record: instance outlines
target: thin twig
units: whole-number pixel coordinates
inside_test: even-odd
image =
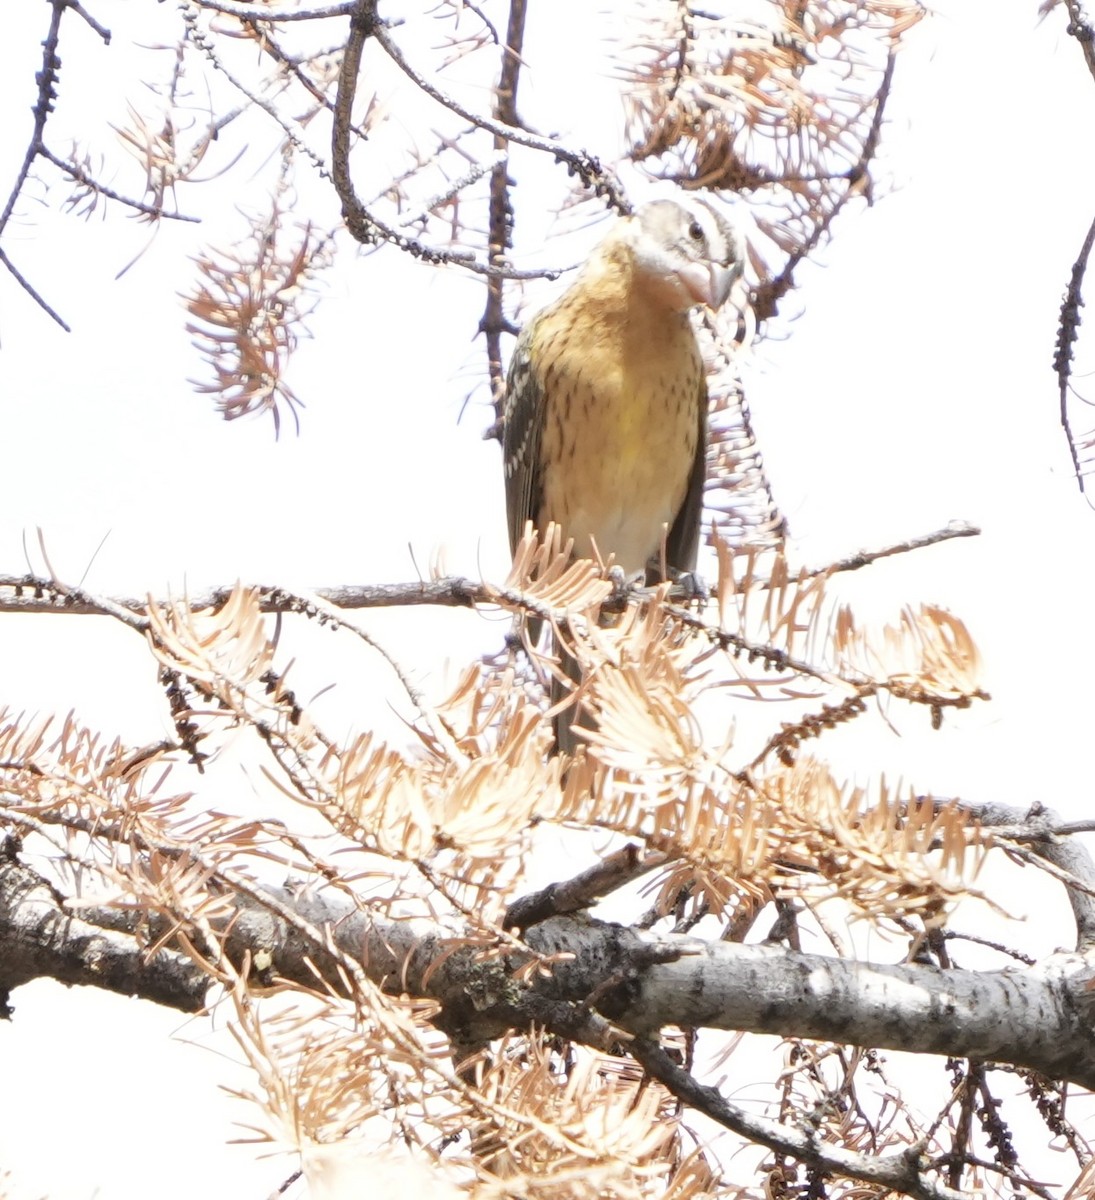
[[[811,578],[823,575],[854,571],[870,565],[882,559],[935,545],[953,539],[980,536],[981,529],[960,520],[949,524],[946,528],[874,550],[860,551],[824,567],[809,569],[803,573],[804,577]]]
[[[617,179],[596,157],[585,151],[575,151],[552,138],[534,135],[512,125],[486,117],[467,108],[437,87],[430,78],[414,69],[382,23],[376,22],[372,27],[372,35],[398,67],[424,92],[441,105],[482,129],[501,138],[506,142],[547,153],[579,177],[596,195],[604,197],[612,208],[622,214],[630,213],[631,208]]]
[[[637,1039],[628,1047],[647,1072],[679,1099],[728,1129],[779,1153],[789,1155],[825,1174],[861,1180],[921,1200],[962,1200],[964,1194],[925,1179],[922,1169],[922,1145],[916,1144],[896,1154],[881,1156],[865,1155],[822,1142],[814,1132],[788,1126],[754,1115],[727,1101],[716,1088],[698,1083],[692,1075],[674,1062],[662,1047],[646,1039]]]
[[[870,175],[869,168],[878,148],[884,115],[891,88],[897,53],[891,49],[878,89],[873,98],[874,114],[857,161],[844,172],[833,178],[846,180],[847,186],[820,217],[803,241],[793,249],[778,276],[765,282],[757,289],[754,305],[758,320],[763,320],[775,314],[779,301],[794,286],[794,273],[799,264],[815,250],[849,200],[866,192],[869,200]]]
[[[71,327],[41,295],[18,269],[14,265],[5,251],[0,247],[0,261],[21,286],[31,297],[65,332],[71,332]]]
[[[352,113],[364,47],[369,38],[377,39],[393,56],[401,53],[384,31],[383,23],[376,13],[376,0],[357,0],[352,13],[350,35],[343,52],[336,91],[332,137],[331,178],[342,204],[342,211],[348,232],[363,245],[390,244],[429,264],[451,263],[477,274],[517,279],[552,277],[554,273],[549,271],[518,271],[488,263],[480,263],[471,252],[429,246],[386,224],[369,211],[356,194],[350,171]],[[484,127],[484,118],[476,117],[451,101],[451,110]],[[405,68],[427,93],[436,98],[437,89]]]
[[[1037,803],[1027,810],[996,803],[977,805],[959,802],[962,807],[976,816],[982,825],[1004,844],[1009,852],[1039,868],[1064,884],[1077,926],[1077,949],[1083,953],[1095,946],[1095,859],[1075,837],[1048,837],[1063,824],[1055,813]],[[1030,845],[1019,845],[1020,840]]]
[[[54,106],[60,61],[57,52],[62,14],[67,6],[66,0],[52,0],[50,25],[43,43],[42,66],[37,75],[38,93],[33,109],[34,120],[31,136],[21,165],[3,211],[0,215],[0,236],[2,236],[10,219],[34,161],[43,145],[43,135],[47,119]]]
[[[504,929],[516,927],[523,930],[552,916],[571,914],[592,906],[598,899],[663,865],[666,860],[663,854],[630,844],[609,855],[592,867],[565,881],[553,884],[515,900],[507,909],[502,922]]]
[[[265,5],[258,7],[251,3],[228,0],[197,0],[201,7],[235,17],[250,24],[259,21],[263,23],[283,23],[325,19],[350,15],[357,5],[357,0],[338,0],[334,3],[310,8],[278,9]]]
[[[1081,493],[1085,492],[1085,478],[1077,441],[1071,428],[1068,406],[1074,347],[1079,331],[1083,301],[1082,287],[1092,249],[1095,245],[1095,220],[1093,220],[1073,266],[1061,308],[1053,363],[1058,379],[1060,403],[1060,423],[1066,435],[1075,474]]]
[[[38,93],[33,109],[34,120],[30,139],[14,183],[0,217],[0,239],[5,232],[33,164],[44,145],[44,130],[49,115],[53,110],[57,94],[57,83],[61,63],[58,51],[61,18],[68,4],[67,0],[51,0],[51,16],[49,28],[43,43],[41,70],[37,73]],[[0,249],[0,260],[26,292],[68,333],[69,327],[13,265],[7,255]]]
[[[159,206],[147,204],[124,195],[97,181],[77,164],[61,158],[44,146],[39,150],[39,155],[47,160],[78,183],[96,193],[149,216],[198,224],[202,218],[168,211]]]
[[[110,45],[112,38],[111,31],[105,27],[89,14],[77,0],[68,0],[68,7],[83,19],[100,37],[105,44]]]

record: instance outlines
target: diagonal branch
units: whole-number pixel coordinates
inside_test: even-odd
[[[1028,811],[998,803],[978,805],[962,803],[961,807],[976,814],[981,825],[994,831],[1001,842],[1011,841],[1028,846],[1030,854],[1055,868],[1066,888],[1077,928],[1077,949],[1082,953],[1095,949],[1095,860],[1083,844],[1074,837],[1060,835],[1061,819],[1052,811],[1036,803]]]
[[[474,124],[517,140],[516,131],[507,132],[507,127],[472,114],[442,94],[427,80],[417,75],[407,66],[394,42],[386,34],[383,21],[376,12],[377,0],[356,0],[351,16],[350,34],[343,52],[335,97],[332,142],[331,178],[342,205],[342,212],[348,231],[362,245],[390,244],[428,264],[452,263],[474,273],[490,277],[499,274],[512,279],[531,279],[554,275],[549,271],[517,271],[490,263],[480,263],[471,252],[427,245],[382,221],[369,211],[356,194],[350,171],[351,136],[353,129],[352,114],[364,47],[369,39],[376,39],[423,90],[458,114],[464,116]],[[601,166],[592,160],[599,172]]]
[[[504,927],[526,929],[552,916],[572,914],[591,907],[601,898],[665,864],[665,856],[634,844],[628,844],[599,861],[592,867],[565,881],[552,884],[538,891],[521,897],[508,906],[502,922]]]
[[[637,1039],[628,1046],[630,1051],[652,1077],[660,1082],[677,1098],[726,1128],[780,1154],[789,1155],[824,1174],[850,1178],[921,1200],[963,1200],[964,1194],[928,1179],[924,1173],[923,1146],[916,1144],[897,1154],[874,1156],[857,1153],[840,1146],[825,1143],[807,1129],[798,1129],[753,1114],[725,1100],[717,1088],[701,1084],[685,1069],[677,1065],[659,1044],[645,1039]]]
[[[61,62],[58,53],[61,17],[68,6],[67,0],[51,0],[51,16],[49,28],[43,41],[42,66],[37,74],[38,94],[33,109],[34,118],[32,131],[23,160],[3,210],[0,214],[0,239],[5,232],[33,164],[44,145],[44,131],[49,114],[53,111]],[[0,254],[0,259],[35,302],[67,331],[67,327],[57,314],[12,266],[6,255]]]

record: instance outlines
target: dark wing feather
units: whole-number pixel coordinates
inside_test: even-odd
[[[701,378],[698,398],[699,426],[696,450],[685,498],[668,533],[666,543],[666,563],[670,576],[694,573],[697,563],[707,468],[708,418],[708,398],[706,381]],[[648,566],[648,583],[656,582],[660,577],[660,570],[654,570],[654,579]]]
[[[544,398],[542,381],[533,364],[531,348],[538,319],[534,319],[519,335],[508,370],[504,411],[503,448],[508,528],[512,553],[523,534],[526,521],[538,521],[542,497],[540,449],[544,424]]]

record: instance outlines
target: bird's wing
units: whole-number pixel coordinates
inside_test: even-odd
[[[508,370],[504,411],[503,447],[508,527],[512,553],[523,534],[526,521],[538,521],[542,493],[540,454],[545,409],[542,379],[533,364],[532,348],[535,331],[539,322],[538,317],[528,324],[519,335]]]
[[[698,399],[699,425],[696,449],[685,497],[667,534],[666,547],[666,566],[670,575],[677,573],[687,574],[695,571],[700,537],[704,490],[707,471],[706,456],[708,437],[708,396],[706,382],[701,376]],[[661,578],[659,565],[658,578]]]

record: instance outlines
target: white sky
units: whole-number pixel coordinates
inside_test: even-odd
[[[776,499],[789,517],[801,560],[812,564],[935,529],[958,517],[982,525],[985,534],[889,563],[841,585],[872,616],[895,616],[904,601],[937,601],[964,617],[982,649],[992,701],[930,735],[923,714],[900,721],[902,737],[841,733],[826,748],[862,782],[879,766],[929,789],[1021,804],[1040,799],[1074,818],[1090,814],[1091,679],[1095,674],[1091,605],[1095,519],[1071,479],[1051,364],[1059,300],[1095,203],[1089,148],[1095,90],[1059,11],[1037,27],[1035,2],[950,0],[911,36],[899,68],[884,147],[895,191],[841,222],[819,265],[804,269],[779,340],[762,343],[746,368],[749,399]],[[56,219],[30,203],[15,259],[75,327],[63,335],[6,279],[0,280],[0,410],[6,434],[0,572],[25,570],[23,538],[42,526],[55,570],[102,593],[162,592],[244,580],[302,586],[411,579],[441,555],[454,573],[499,577],[507,567],[499,449],[479,439],[490,414],[474,401],[459,425],[456,418],[483,354],[473,335],[483,302],[478,284],[375,256],[350,260],[333,275],[292,379],[307,401],[301,436],[274,442],[266,420],[222,424],[185,380],[199,374],[175,294],[188,285],[187,252],[240,230],[230,204],[203,231],[169,228],[120,283],[112,280],[144,237],[132,223]],[[18,991],[16,1022],[0,1026],[0,1164],[16,1171],[16,1198],[182,1200],[201,1193],[262,1197],[288,1173],[287,1160],[253,1166],[249,1150],[223,1146],[229,1115],[246,1116],[218,1095],[223,1060],[166,1037],[172,1030],[212,1047],[206,1027],[141,1004],[43,986]],[[166,727],[149,662],[133,637],[89,618],[0,618],[1,701],[17,711],[69,711],[138,743]],[[0,179],[9,180],[25,143],[42,13],[18,13],[0,59]],[[574,64],[530,57],[524,114],[565,134],[595,112],[603,124],[581,140],[598,148],[616,117],[603,83],[559,90]],[[73,89],[83,64],[88,105],[113,103],[116,63],[70,15],[62,89]],[[436,642],[422,640],[424,613],[371,618],[393,651],[437,687]],[[501,627],[465,613],[427,617],[456,663],[499,640]],[[379,684],[394,694],[383,668],[366,662],[360,682],[342,683],[327,710],[348,729]],[[1036,914],[1030,933],[1047,950],[1070,936],[1056,909],[1057,934]],[[124,5],[106,0],[92,11],[121,32]],[[329,680],[305,665],[301,678],[317,690]],[[391,734],[399,722],[383,709],[376,719]]]

